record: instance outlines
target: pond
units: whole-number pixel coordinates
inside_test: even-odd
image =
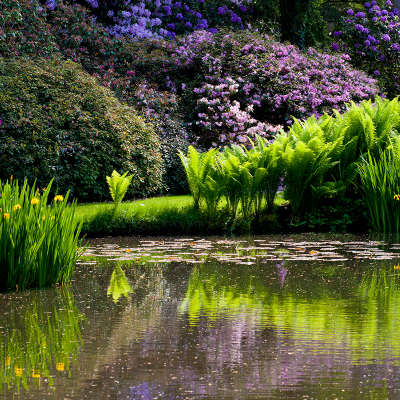
[[[400,245],[349,236],[304,236],[233,238],[107,238],[92,241],[77,266],[71,286],[0,294],[0,399],[357,399],[398,399],[400,395]]]

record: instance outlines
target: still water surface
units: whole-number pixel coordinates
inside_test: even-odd
[[[286,237],[151,239],[108,238],[92,242],[77,267],[73,282],[69,287],[0,294],[0,399],[310,399],[400,399],[400,246],[346,236],[340,237],[286,236]]]

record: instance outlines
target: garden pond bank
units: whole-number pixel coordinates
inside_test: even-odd
[[[400,322],[400,245],[352,235],[307,235],[286,236],[151,238],[129,237],[93,239],[78,263],[71,286],[0,293],[0,358],[1,398],[30,399],[287,399],[311,398],[322,399],[390,399],[398,397],[400,389],[400,344],[398,337]]]

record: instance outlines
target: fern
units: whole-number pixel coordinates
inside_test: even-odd
[[[109,187],[110,193],[115,205],[115,210],[121,202],[126,193],[129,186],[134,175],[127,176],[128,172],[125,172],[122,176],[114,170],[111,175],[111,177],[106,177],[107,182]]]
[[[185,170],[188,182],[194,201],[194,208],[200,208],[201,200],[207,198],[209,202],[213,195],[207,192],[211,191],[213,186],[210,181],[206,183],[209,176],[215,175],[216,167],[216,154],[219,149],[212,149],[204,153],[198,152],[193,146],[189,146],[188,150],[188,154],[186,157],[180,150],[178,154],[181,160]]]

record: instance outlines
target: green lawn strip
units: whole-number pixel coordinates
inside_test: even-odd
[[[204,219],[199,212],[193,209],[193,199],[191,195],[185,196],[177,196],[159,197],[128,202],[121,203],[114,213],[114,203],[94,203],[78,205],[76,215],[79,221],[83,220],[83,226],[82,233],[91,236],[134,234],[187,234],[206,227]]]
[[[226,233],[223,208],[227,205],[222,198],[215,220],[207,217],[193,207],[193,198],[190,194],[181,196],[172,196],[158,197],[134,201],[129,201],[121,203],[115,212],[114,203],[94,203],[78,204],[76,211],[76,217],[79,221],[83,221],[82,233],[90,237],[110,235],[146,235],[169,234],[175,235],[196,234],[221,234]],[[278,195],[275,201],[276,206],[287,202]]]

